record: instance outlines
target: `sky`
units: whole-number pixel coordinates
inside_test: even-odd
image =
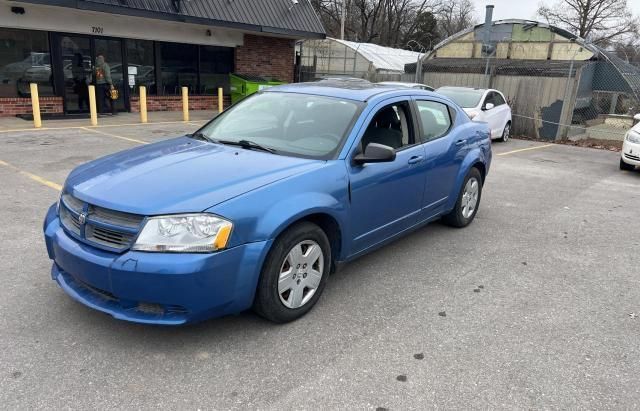
[[[536,11],[540,3],[553,4],[559,0],[472,0],[475,5],[477,18],[476,18],[479,23],[484,21],[485,8],[487,4],[491,4],[495,5],[493,19],[496,20],[512,18],[527,19],[536,19]],[[628,4],[636,16],[640,16],[640,0],[627,0]]]

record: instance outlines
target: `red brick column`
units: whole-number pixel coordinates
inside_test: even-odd
[[[274,78],[286,82],[293,82],[294,76],[294,66],[295,44],[294,40],[245,34],[244,37],[244,45],[236,48],[235,57],[235,72],[240,74],[253,75]]]

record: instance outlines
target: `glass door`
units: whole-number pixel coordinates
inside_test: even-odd
[[[57,37],[57,41],[60,46],[60,55],[62,64],[58,66],[58,78],[62,80],[57,83],[62,85],[64,92],[65,110],[70,113],[83,113],[89,111],[88,85],[92,82],[93,61],[90,38],[82,36],[61,35]]]
[[[94,64],[101,56],[109,69],[110,73],[110,78],[114,87],[118,90],[119,98],[114,101],[116,110],[121,111],[125,110],[125,82],[129,78],[124,74],[122,40],[114,39],[96,38],[94,46],[95,54]],[[98,102],[98,106],[108,104],[108,102]],[[108,112],[110,108],[103,108],[101,112]],[[98,92],[96,96],[101,96],[102,92]],[[99,82],[99,78],[93,81]],[[104,98],[108,99],[108,96]]]
[[[96,38],[88,36],[58,33],[54,33],[52,47],[54,66],[54,75],[56,90],[61,90],[64,101],[65,112],[69,114],[88,113],[89,109],[88,85],[96,85],[96,100],[98,112],[102,114],[109,114],[115,111],[123,111],[128,109],[128,87],[126,83],[128,79],[124,69],[123,58],[123,44],[121,39],[101,38]],[[118,99],[113,101],[114,107],[112,108],[108,90],[110,82],[118,91]],[[97,67],[97,61],[102,62]]]

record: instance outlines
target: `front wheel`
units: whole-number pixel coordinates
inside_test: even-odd
[[[482,184],[482,177],[480,171],[474,167],[469,172],[465,178],[463,185],[454,208],[451,212],[442,218],[445,223],[451,226],[459,228],[465,227],[471,223],[475,217],[481,200]]]
[[[288,229],[276,240],[264,264],[257,290],[254,310],[261,316],[274,322],[281,323],[292,321],[304,315],[316,304],[323,290],[330,272],[331,262],[331,250],[328,238],[322,229],[316,225],[308,222],[303,222]]]
[[[501,137],[500,141],[505,142],[506,142],[509,140],[510,136],[510,130],[511,124],[509,121],[505,126],[503,133]]]
[[[635,166],[624,162],[624,160],[620,159],[620,169],[622,170],[629,171],[633,171],[635,170]]]

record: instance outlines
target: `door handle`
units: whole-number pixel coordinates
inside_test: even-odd
[[[411,165],[419,163],[422,161],[423,161],[424,157],[422,156],[413,156],[408,160],[408,164]]]
[[[455,144],[457,145],[455,146],[460,146],[466,144],[467,142],[467,140],[465,139],[461,139],[463,140],[458,140]]]

